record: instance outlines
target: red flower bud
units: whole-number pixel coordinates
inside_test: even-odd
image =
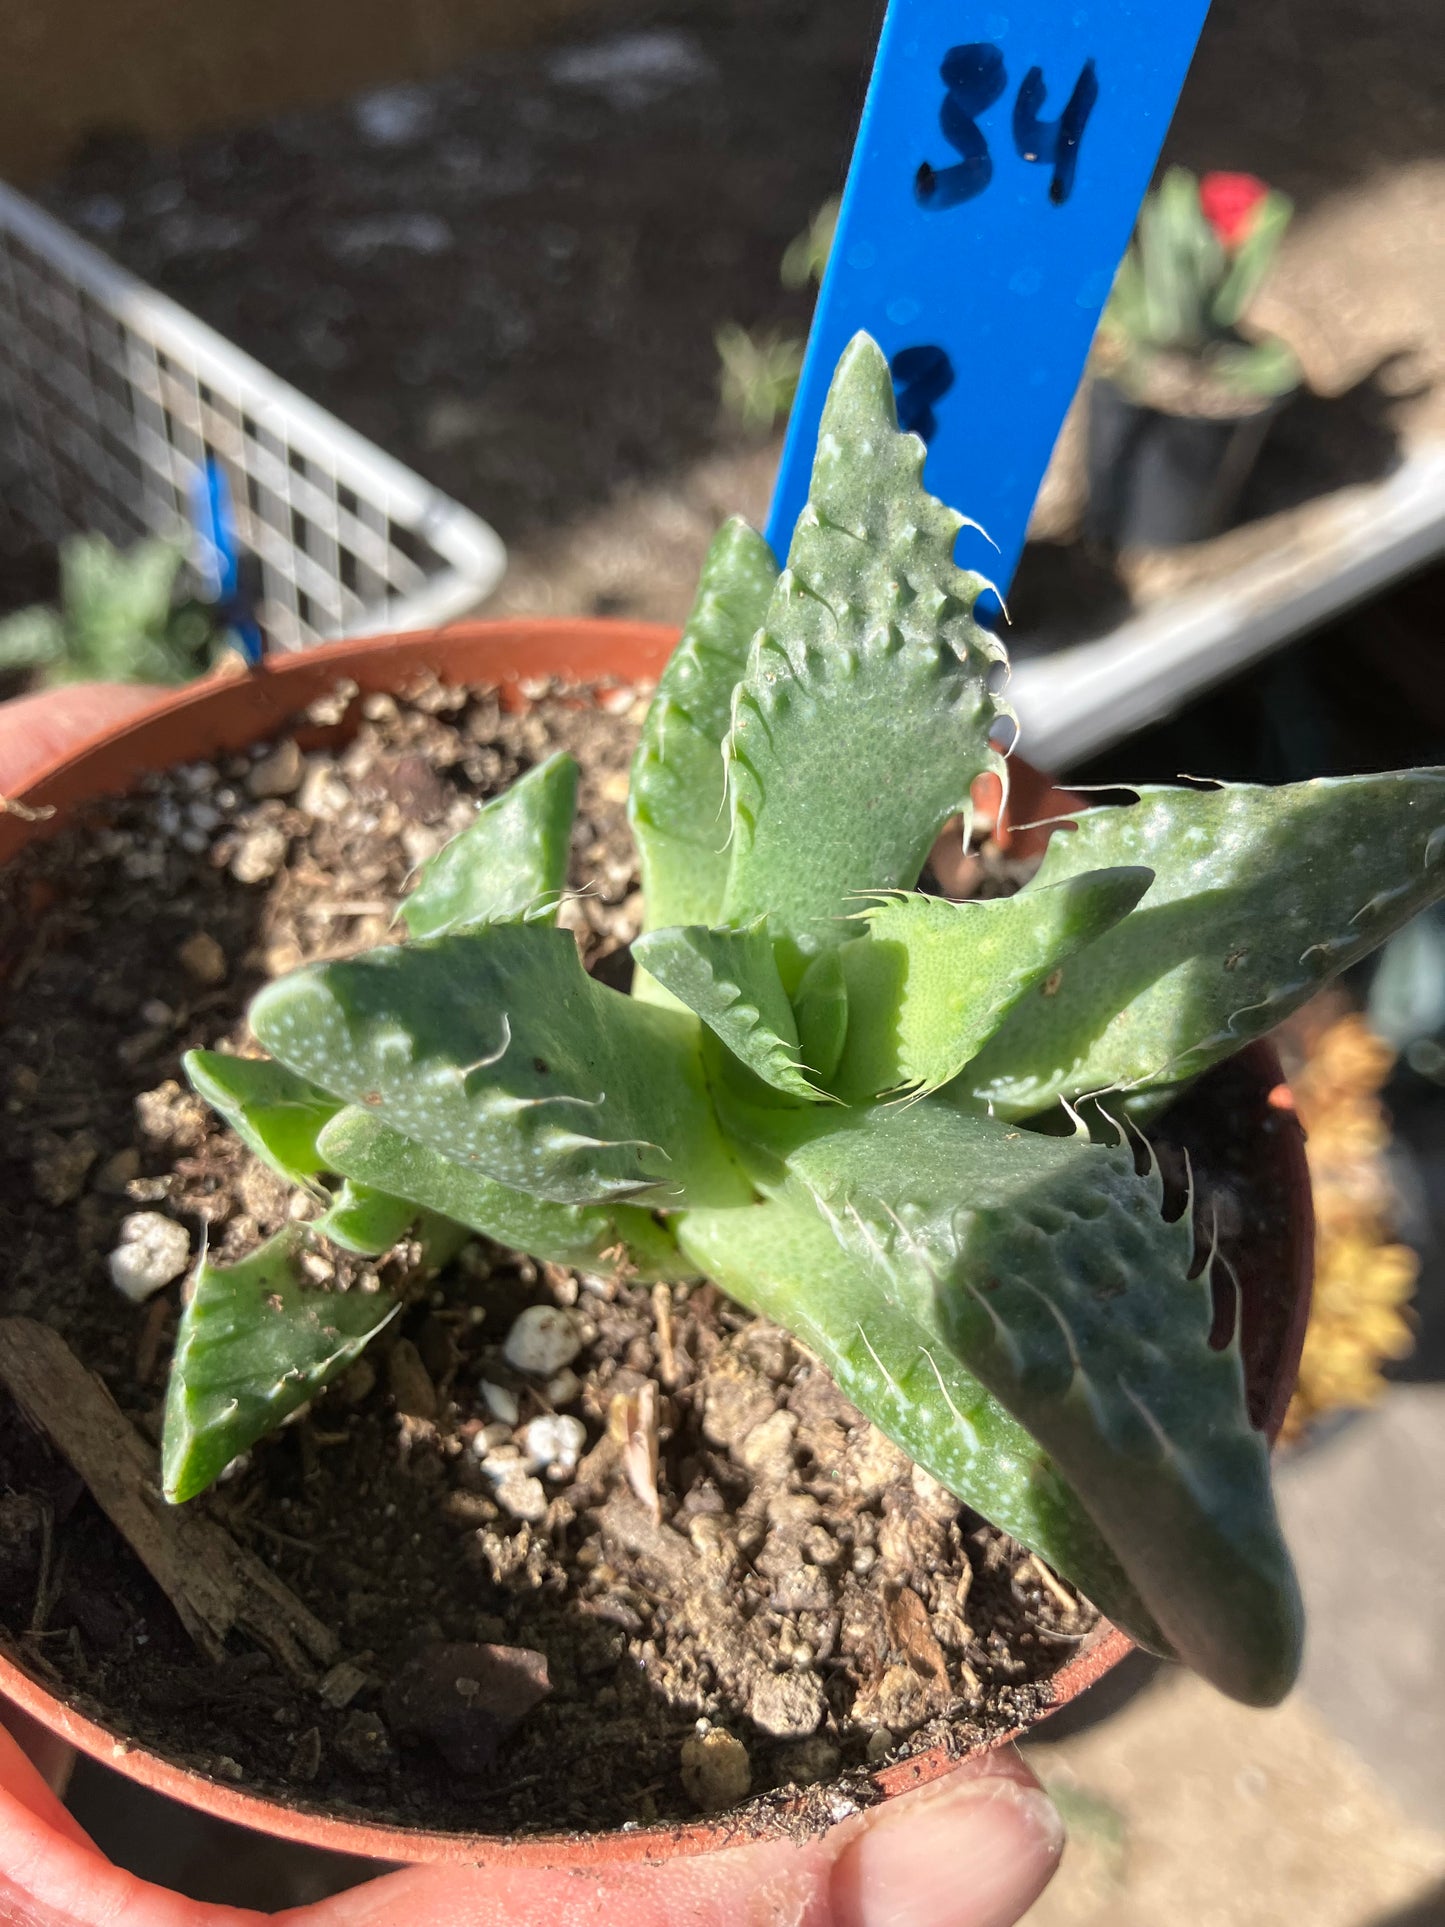
[[[1266,184],[1256,177],[1245,173],[1213,172],[1203,176],[1199,185],[1200,209],[1227,250],[1236,248],[1247,238],[1253,226],[1257,208],[1270,192]]]

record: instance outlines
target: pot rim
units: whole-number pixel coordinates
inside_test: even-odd
[[[517,618],[456,623],[433,631],[383,635],[328,644],[271,661],[250,676],[221,675],[160,695],[152,707],[94,735],[46,767],[11,800],[54,813],[40,823],[0,814],[0,863],[64,824],[70,812],[102,796],[126,790],[143,774],[244,749],[283,728],[345,676],[364,694],[395,691],[429,670],[444,680],[492,683],[516,699],[539,679],[622,685],[656,678],[678,636],[671,625],[585,618]],[[371,1822],[253,1792],[171,1762],[79,1713],[0,1650],[0,1694],[57,1737],[151,1790],[242,1826],[301,1844],[388,1863],[587,1868],[710,1852],[775,1837],[802,1811],[802,1796],[772,1802],[764,1817],[729,1816],[592,1833],[525,1836],[462,1833]],[[1313,1225],[1302,1132],[1296,1128],[1279,1139],[1290,1214],[1296,1223],[1295,1313],[1274,1372],[1273,1433],[1296,1378],[1308,1307]],[[1029,1725],[1070,1703],[1130,1653],[1134,1642],[1105,1619],[1047,1684],[1053,1697]],[[870,1774],[874,1797],[887,1800],[934,1781],[969,1757],[1006,1745],[1026,1729],[1018,1727],[958,1752],[941,1745]],[[1254,1045],[1261,1099],[1287,1089],[1272,1048]]]

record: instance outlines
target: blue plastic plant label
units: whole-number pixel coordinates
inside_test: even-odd
[[[194,531],[193,563],[201,582],[202,593],[248,665],[256,668],[264,658],[265,642],[255,614],[253,559],[243,549],[237,532],[234,506],[226,474],[216,457],[210,455],[193,480],[191,490],[191,518]]]
[[[1206,13],[1208,0],[1033,0],[1007,8],[945,0],[890,0],[786,444],[767,534],[781,556],[804,501],[819,419],[835,361],[857,329],[871,333],[890,358],[902,422],[928,442],[927,485],[988,531],[964,530],[957,559],[1005,587],[1014,572],[1033,502],[1159,152]]]

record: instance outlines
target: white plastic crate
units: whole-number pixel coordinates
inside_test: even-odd
[[[123,546],[144,534],[184,534],[193,482],[209,454],[218,458],[229,479],[240,539],[260,560],[259,614],[272,647],[287,649],[371,629],[428,627],[467,611],[494,588],[506,564],[504,547],[492,528],[339,422],[180,307],[128,273],[12,189],[0,183],[0,522],[9,532],[56,542],[71,531],[97,530]]]

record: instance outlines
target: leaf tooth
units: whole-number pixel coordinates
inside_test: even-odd
[[[857,1327],[859,1336],[878,1370],[896,1397],[902,1402],[904,1396],[901,1388],[879,1356],[860,1321]]]
[[[1182,1472],[1185,1463],[1184,1456],[1158,1417],[1139,1394],[1121,1376],[1117,1388],[1122,1397],[1142,1422],[1145,1432],[1155,1449],[1151,1456],[1155,1464],[1171,1463]],[[1127,1451],[1128,1447],[1116,1424],[1112,1432],[1113,1441],[1119,1449]],[[1136,1451],[1131,1456],[1142,1458],[1143,1454]]]
[[[972,1454],[980,1449],[981,1442],[977,1428],[959,1409],[949,1393],[941,1372],[931,1350],[925,1347],[921,1353],[931,1369],[945,1403],[957,1424],[964,1440],[966,1449]]]

